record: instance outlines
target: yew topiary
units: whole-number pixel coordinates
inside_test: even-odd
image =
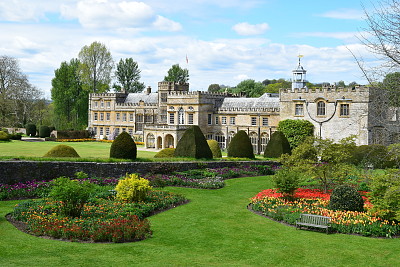
[[[210,148],[212,152],[213,156],[213,158],[221,158],[222,156],[221,150],[217,141],[215,140],[207,140],[208,145]]]
[[[43,138],[48,137],[50,137],[50,132],[51,132],[49,127],[47,126],[40,126],[39,129],[39,137]]]
[[[264,153],[264,157],[267,158],[277,158],[281,156],[283,154],[290,154],[291,152],[290,145],[287,139],[283,133],[279,131],[275,131],[271,136],[270,140],[266,146]]]
[[[156,158],[169,158],[174,157],[175,148],[165,148],[161,150],[153,157]]]
[[[330,199],[329,208],[332,210],[353,211],[357,211],[361,212],[364,211],[364,201],[360,193],[354,188],[350,186],[346,185],[342,185],[335,188],[332,192]]]
[[[173,156],[178,157],[183,157],[198,158],[196,159],[203,158],[210,159],[214,157],[201,130],[198,126],[192,126],[186,130],[182,137],[179,141]]]
[[[37,125],[33,124],[30,123],[26,125],[26,135],[29,136],[36,136],[36,130],[37,132],[36,126]]]
[[[123,133],[119,134],[113,142],[110,149],[110,158],[131,159],[136,159],[137,155],[137,148],[135,142],[127,132],[121,132]]]
[[[73,147],[65,145],[60,144],[62,145],[58,145],[49,150],[43,157],[80,157]]]
[[[236,133],[229,144],[228,149],[228,157],[249,158],[255,158],[252,145],[250,139],[245,131],[241,130]]]

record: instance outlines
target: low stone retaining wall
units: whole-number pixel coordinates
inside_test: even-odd
[[[183,171],[192,169],[207,168],[238,167],[252,165],[268,165],[272,166],[277,164],[276,162],[266,161],[221,161],[199,162],[133,162],[111,163],[83,162],[47,161],[0,161],[0,183],[11,183],[28,181],[33,179],[40,180],[50,180],[62,176],[73,177],[76,172],[82,171],[93,177],[119,177],[129,173],[138,173],[142,174],[151,173],[168,173],[174,171]]]

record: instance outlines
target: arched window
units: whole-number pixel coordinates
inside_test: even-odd
[[[253,147],[253,151],[254,153],[258,153],[258,134],[254,132],[251,132],[249,136],[251,143]]]
[[[180,125],[184,124],[184,109],[182,108],[180,108],[178,112],[178,121]]]
[[[147,148],[155,148],[155,137],[154,135],[150,133],[150,134],[147,135]]]
[[[218,143],[221,149],[225,149],[225,137],[223,133],[221,132],[220,132],[215,135],[215,139]]]
[[[228,140],[227,144],[229,145],[229,144],[236,133],[234,131],[230,131],[232,132],[229,132],[228,138],[227,142]]]
[[[326,105],[324,101],[318,101],[317,104],[317,116],[325,116],[326,114]]]
[[[261,134],[261,152],[264,152],[267,144],[269,141],[269,134],[264,132],[264,133]]]

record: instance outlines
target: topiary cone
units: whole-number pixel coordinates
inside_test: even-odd
[[[131,159],[136,159],[137,155],[137,148],[135,142],[127,132],[123,132],[117,136],[113,142],[110,149],[110,158]]]
[[[178,143],[174,155],[176,157],[182,157],[201,158],[212,159],[213,155],[201,130],[198,126],[192,126],[186,130],[181,138]]]
[[[271,138],[266,147],[264,153],[264,157],[273,158],[277,158],[281,156],[283,154],[290,154],[291,152],[290,145],[287,138],[285,136],[282,132],[278,131],[275,131],[271,136]]]
[[[252,145],[250,139],[245,131],[241,130],[242,131],[238,131],[232,139],[228,147],[228,157],[250,158],[255,158]]]

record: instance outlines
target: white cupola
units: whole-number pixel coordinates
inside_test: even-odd
[[[292,90],[294,90],[296,88],[307,88],[306,85],[306,71],[301,65],[301,58],[304,56],[302,55],[297,56],[299,57],[298,65],[296,69],[292,71],[293,75],[292,84]]]

